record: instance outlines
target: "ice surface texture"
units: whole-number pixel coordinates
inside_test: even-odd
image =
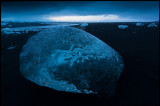
[[[123,69],[124,64],[122,59],[120,55],[113,49],[102,41],[90,34],[82,30],[76,28],[70,27],[56,27],[54,28],[46,29],[40,32],[29,39],[27,43],[23,47],[20,56],[20,70],[24,77],[39,85],[48,87],[59,91],[63,91],[75,93],[84,93],[88,94],[92,93],[99,94],[103,94],[106,96],[112,96],[115,91],[116,82],[117,82]]]

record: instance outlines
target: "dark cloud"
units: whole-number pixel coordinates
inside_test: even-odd
[[[27,17],[37,18],[38,16],[40,20],[41,18],[39,17],[46,16],[50,16],[69,15],[95,15],[112,14],[119,15],[122,17],[131,17],[138,20],[138,19],[153,20],[159,20],[159,2],[157,1],[22,1],[14,2],[4,1],[6,2],[2,2],[1,5],[2,18],[13,17],[17,19],[17,20],[21,18],[22,19],[26,19],[27,21]]]

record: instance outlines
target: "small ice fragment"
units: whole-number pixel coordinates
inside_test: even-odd
[[[81,27],[85,27],[88,26],[88,23],[83,23],[82,22]]]
[[[144,26],[144,24],[142,23],[136,23],[136,26]]]
[[[16,31],[16,34],[20,34],[22,33],[18,31],[17,33]]]
[[[8,27],[12,27],[12,25],[8,25]]]
[[[118,25],[118,28],[123,29],[127,28],[129,26],[125,25]]]
[[[15,48],[17,46],[10,46],[10,47],[6,49],[11,50]]]
[[[94,92],[90,90],[90,91],[86,89],[82,90],[87,94],[94,93]]]

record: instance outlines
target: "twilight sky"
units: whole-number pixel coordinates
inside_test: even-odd
[[[60,22],[142,22],[159,21],[159,1],[22,1],[14,2],[4,1],[6,2],[1,2],[1,20],[4,21],[53,21]]]

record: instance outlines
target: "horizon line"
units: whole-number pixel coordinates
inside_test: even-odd
[[[106,22],[104,21],[102,22],[103,21],[99,22],[93,22],[95,21],[91,22],[85,22],[87,21],[83,22],[67,22],[63,21],[65,22],[59,21],[5,21],[1,20],[1,22],[48,22],[61,23],[108,23],[121,22],[159,22],[159,20],[153,21],[118,21],[108,22],[110,21]]]

